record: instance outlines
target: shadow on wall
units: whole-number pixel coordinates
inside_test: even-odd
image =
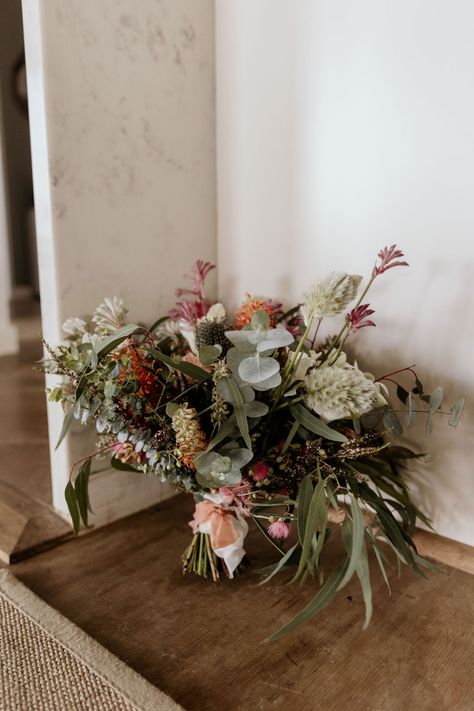
[[[474,509],[474,494],[471,444],[474,440],[474,368],[472,364],[472,345],[474,341],[474,291],[471,286],[474,264],[443,261],[439,259],[432,259],[416,271],[416,287],[401,295],[396,280],[400,275],[394,272],[373,294],[372,304],[376,309],[375,319],[378,326],[374,329],[365,329],[354,337],[353,353],[362,368],[366,367],[378,377],[395,370],[413,364],[427,392],[431,392],[438,384],[443,386],[445,396],[441,411],[448,413],[434,416],[434,428],[431,435],[426,435],[426,416],[420,413],[413,428],[405,429],[404,441],[417,452],[429,452],[422,460],[410,461],[410,479],[416,499],[443,530],[443,534],[473,545],[472,513]],[[450,408],[461,397],[467,401],[461,421],[454,430],[447,423]],[[413,377],[407,372],[394,377],[407,389],[414,386]],[[403,405],[398,401],[392,385],[388,382],[394,407],[403,410]],[[400,418],[404,425],[404,415],[401,411]]]

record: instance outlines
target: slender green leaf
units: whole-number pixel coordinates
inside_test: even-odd
[[[157,360],[165,364],[173,370],[181,371],[185,375],[194,379],[200,382],[203,382],[209,378],[210,374],[205,370],[191,363],[181,360],[175,359],[162,353],[156,349],[151,347],[146,348],[153,356]]]
[[[127,463],[123,462],[119,459],[117,457],[113,456],[110,461],[113,468],[117,470],[137,473],[141,472],[137,468]]]
[[[365,607],[365,620],[363,628],[365,631],[370,623],[373,608],[372,605],[372,592],[370,580],[370,573],[368,561],[367,549],[364,540],[363,542],[359,562],[356,568],[356,573],[359,579],[362,589]]]
[[[383,561],[380,551],[376,543],[372,541],[372,546],[380,569],[384,580],[390,594],[391,594],[391,590],[388,578]]]
[[[80,513],[75,490],[71,482],[69,481],[65,489],[65,498],[71,518],[75,535],[77,535],[79,531],[80,527]]]
[[[283,447],[281,451],[281,454],[283,454],[287,451],[293,440],[299,428],[299,423],[295,421],[292,426],[288,435],[286,439]]]
[[[424,558],[415,552],[414,551],[413,556],[416,562],[426,568],[434,572],[442,574],[446,574],[446,571],[434,563]]]
[[[127,324],[102,340],[100,344],[100,347],[97,353],[99,359],[102,358],[114,350],[127,338],[136,332],[140,327],[135,324]]]
[[[150,326],[149,331],[152,333],[161,325],[165,322],[169,320],[169,316],[163,316],[158,319]]]
[[[270,574],[260,582],[257,584],[260,586],[266,583],[285,567],[286,564],[290,561],[291,557],[299,544],[297,543],[292,546],[278,562]]]
[[[272,642],[282,638],[288,634],[292,633],[304,624],[313,618],[331,602],[340,588],[340,584],[344,577],[348,563],[346,561],[335,569],[329,577],[324,585],[306,607],[298,613],[294,618],[284,625],[281,628],[265,641]]]
[[[271,545],[277,549],[282,556],[284,555],[284,551],[277,543],[267,532],[265,528],[256,517],[253,517],[253,520],[260,531]]]
[[[396,520],[392,513],[381,498],[377,496],[375,492],[371,491],[367,485],[361,484],[360,489],[364,499],[375,509],[381,524],[389,541],[401,556],[403,561],[415,569],[416,567],[412,552],[405,538],[405,534]]]
[[[297,526],[300,545],[303,546],[306,528],[306,524],[313,493],[313,489],[312,480],[310,475],[306,475],[301,481],[297,501]]]
[[[308,561],[309,556],[315,533],[319,530],[320,534],[317,545],[317,550],[320,551],[322,547],[321,539],[324,543],[324,537],[327,519],[327,501],[325,489],[325,483],[322,478],[315,487],[310,504],[307,517],[299,565],[293,581],[297,580],[301,575]]]
[[[88,491],[89,479],[91,471],[91,458],[89,458],[81,467],[74,483],[75,494],[81,518],[85,526],[88,527],[89,498]]]
[[[231,415],[228,419],[223,422],[219,428],[216,434],[211,440],[206,450],[206,453],[210,451],[227,437],[231,433],[235,426],[235,415]]]
[[[62,427],[58,441],[56,445],[55,450],[57,450],[60,445],[68,432],[72,423],[74,419],[74,412],[72,408],[70,411],[66,413],[63,422]]]
[[[397,459],[403,459],[420,458],[426,455],[423,453],[418,453],[414,452],[408,448],[403,446],[397,446],[392,444],[380,455],[384,458]]]
[[[230,390],[237,424],[246,445],[250,449],[252,449],[252,445],[249,432],[248,423],[245,411],[245,404],[241,393],[237,384],[233,378],[229,377],[226,379]]]
[[[295,544],[292,549],[293,551],[291,555],[284,565],[279,568],[279,573],[298,563],[299,557],[298,550],[299,548],[299,544]],[[271,574],[280,564],[281,559],[277,562],[254,570],[255,574],[267,576]]]
[[[290,407],[290,411],[296,422],[297,422],[311,432],[331,441],[342,442],[348,442],[347,438],[341,433],[333,429],[324,423],[318,418],[312,415],[304,406],[297,404]]]
[[[349,535],[351,540],[350,557],[349,564],[339,585],[340,588],[344,587],[351,578],[359,564],[364,538],[364,521],[362,511],[355,497],[351,493],[351,503],[352,525],[346,515],[343,527],[343,534]]]

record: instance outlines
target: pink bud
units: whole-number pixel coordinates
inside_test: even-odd
[[[271,537],[278,540],[282,540],[288,538],[291,530],[291,526],[285,522],[283,518],[281,518],[276,521],[270,524],[267,529],[268,532]]]
[[[269,466],[261,461],[254,464],[251,469],[251,475],[255,481],[262,481],[267,478],[270,470]]]

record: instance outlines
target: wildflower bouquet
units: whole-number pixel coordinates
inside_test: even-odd
[[[417,412],[425,413],[429,433],[435,413],[449,414],[448,425],[458,424],[464,401],[458,401],[448,413],[442,412],[443,388],[427,393],[412,366],[376,379],[349,361],[345,351],[348,340],[362,328],[375,326],[366,296],[372,284],[390,269],[408,265],[395,245],[381,250],[370,277],[361,290],[362,276],[334,272],[305,292],[302,303],[287,311],[275,300],[248,296],[236,313],[228,314],[222,304],[208,301],[203,284],[213,265],[198,260],[193,268],[189,288],[178,289],[175,309],[149,327],[125,322],[126,308],[120,298],[105,299],[88,322],[75,317],[64,324],[67,344],[48,348],[43,369],[62,376],[61,383],[49,391],[50,400],[60,402],[66,412],[61,441],[73,420],[94,421],[98,435],[97,450],[77,465],[65,493],[75,531],[88,523],[88,484],[93,457],[109,455],[113,467],[150,474],[195,497],[191,542],[183,555],[183,570],[216,580],[224,575],[232,578],[245,564],[245,539],[250,524],[256,525],[279,558],[261,572],[266,582],[278,574],[290,575],[293,582],[316,578],[316,595],[306,607],[269,639],[275,640],[312,618],[356,575],[360,582],[366,607],[366,626],[372,614],[368,554],[371,550],[385,580],[389,553],[421,575],[434,566],[418,555],[412,537],[417,518],[428,524],[428,518],[412,503],[406,481],[406,462],[418,454],[392,442],[402,431],[400,411],[407,426],[413,424]],[[323,573],[323,553],[331,538],[340,532],[346,555],[329,574]],[[334,337],[322,340],[319,336],[322,321],[345,314]],[[402,403],[395,408],[387,384]]]

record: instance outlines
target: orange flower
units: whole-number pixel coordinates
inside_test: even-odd
[[[244,301],[236,312],[235,321],[235,326],[237,329],[241,329],[251,322],[253,315],[259,311],[265,311],[270,316],[270,326],[275,327],[277,318],[282,312],[280,303],[275,302],[271,299],[266,299],[262,297],[255,297],[248,293],[246,295],[246,301]]]

